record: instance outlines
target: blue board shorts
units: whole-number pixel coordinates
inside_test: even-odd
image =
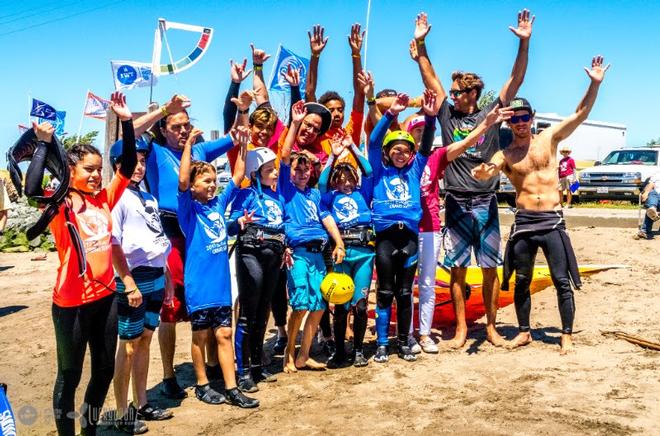
[[[495,193],[469,194],[464,195],[447,192],[445,199],[445,227],[443,231],[443,244],[445,252],[444,266],[449,267],[468,267],[471,263],[471,255],[473,250],[478,265],[483,268],[495,268],[502,264],[500,228],[497,201]]]
[[[342,263],[334,265],[335,272],[348,274],[353,280],[355,288],[353,296],[350,302],[346,304],[346,308],[356,306],[361,299],[366,300],[368,295],[372,280],[375,255],[374,249],[371,247],[353,246],[347,245],[344,258]]]
[[[204,330],[210,328],[214,329],[219,328],[232,328],[232,306],[221,306],[219,307],[214,307],[198,310],[190,314],[190,319],[192,331]]]
[[[311,312],[321,310],[325,310],[326,304],[320,291],[320,286],[322,281],[326,274],[326,268],[322,252],[313,252],[302,246],[298,246],[293,249],[293,265],[291,269],[287,270],[287,285],[289,296],[289,304],[293,310],[303,310]]]
[[[123,340],[130,340],[141,336],[145,329],[153,331],[160,325],[160,312],[164,297],[165,278],[163,268],[143,267],[137,267],[130,272],[142,296],[142,303],[137,307],[129,306],[125,286],[120,279],[116,280],[118,322],[118,328],[119,338]]]

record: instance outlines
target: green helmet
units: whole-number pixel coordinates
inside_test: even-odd
[[[390,132],[386,135],[383,141],[383,146],[382,146],[385,151],[389,150],[389,146],[395,141],[403,141],[408,143],[411,150],[415,150],[415,140],[411,134],[403,130],[398,130]]]

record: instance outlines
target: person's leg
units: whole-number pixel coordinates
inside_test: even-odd
[[[388,237],[387,230],[382,234],[377,236],[375,262],[378,279],[378,285],[376,299],[376,322],[377,344],[380,348],[389,346],[389,331],[391,312],[391,307],[394,297],[394,290],[395,282],[394,267],[392,254],[395,250],[395,246],[392,240]],[[383,361],[388,357],[385,353]]]
[[[335,341],[333,339],[333,330],[331,325],[330,308],[326,307],[319,324],[322,337],[319,342],[321,343],[326,354],[333,355],[336,347]],[[326,244],[322,253],[325,270],[329,272],[333,270],[332,249],[331,244]]]
[[[519,334],[507,345],[511,348],[527,345],[532,342],[530,326],[531,297],[529,288],[531,283],[533,274],[535,259],[538,248],[537,241],[532,237],[521,237],[509,242],[512,245],[508,248],[513,252],[513,263],[512,267],[515,271],[515,280],[514,301],[517,319],[519,326]]]
[[[288,339],[286,348],[284,353],[283,366],[283,371],[286,373],[293,373],[297,371],[295,364],[295,352],[297,336],[304,317],[307,312],[306,310],[296,310],[294,309],[289,317],[288,326]]]
[[[8,215],[8,210],[1,210],[0,213],[0,233],[1,235],[4,231],[7,223]]]
[[[353,324],[353,349],[361,353],[363,350],[363,343],[367,325],[367,318],[368,296],[372,281],[375,255],[373,248],[361,247],[353,250],[360,255],[355,260],[353,270],[353,278],[355,287],[355,291],[353,299],[351,303],[354,315]]]
[[[454,337],[448,343],[448,347],[457,349],[462,347],[466,343],[467,335],[467,329],[465,309],[465,292],[464,294],[466,279],[467,267],[452,267],[450,274],[450,289],[453,308],[456,320],[456,328]]]
[[[342,366],[346,360],[345,344],[346,326],[347,326],[348,310],[345,304],[336,304],[334,308],[333,324],[336,349],[335,353],[330,358],[328,361],[328,367],[335,368]]]
[[[133,379],[134,399],[138,408],[138,409],[148,404],[146,389],[150,357],[150,346],[154,331],[146,328],[138,340],[133,360]]]
[[[286,331],[287,322],[288,302],[286,284],[287,286],[287,274],[286,269],[280,268],[280,272],[277,281],[276,280],[277,285],[274,290],[271,309],[273,314],[275,326],[276,326],[278,331],[277,338],[277,343],[274,349],[275,352],[281,353],[286,345],[287,340],[287,329]]]
[[[569,209],[571,207],[572,199],[572,195],[573,195],[571,190],[570,187],[566,190],[567,194],[567,198],[566,205]]]
[[[436,274],[437,260],[440,250],[440,232],[423,232],[419,234],[419,257],[420,261],[419,266],[419,327],[420,343],[425,344],[429,344],[434,341],[429,337],[435,309],[435,278]],[[432,350],[432,347],[427,346],[425,350]]]
[[[191,356],[196,379],[197,386],[203,386],[209,383],[206,372],[205,363],[205,358],[206,344],[209,334],[209,328],[203,328],[205,329],[193,330],[191,346]]]
[[[247,382],[250,386],[242,386],[246,390],[256,390],[256,386],[251,383],[251,371],[250,373],[252,344],[254,340],[257,307],[263,286],[263,268],[260,259],[255,250],[240,247],[236,255],[236,268],[239,304],[240,308],[236,330],[235,343],[236,361],[239,377],[245,377]]]
[[[234,365],[234,354],[231,340],[232,338],[232,332],[231,327],[221,327],[215,329],[215,333],[218,349],[219,363],[221,367],[224,381],[225,389],[230,390],[236,387],[236,381]]]
[[[89,330],[89,326],[81,324],[80,307],[64,308],[52,304],[52,317],[54,325],[57,356],[57,375],[53,391],[53,410],[57,430],[59,435],[75,435],[75,391],[80,381],[87,343],[87,334]]]
[[[400,233],[400,239],[407,240],[397,256],[397,261],[395,264],[395,293],[397,304],[397,320],[399,357],[409,361],[413,361],[417,358],[412,352],[408,344],[408,335],[407,333],[412,322],[412,302],[411,298],[413,281],[418,264],[418,237],[416,233],[404,231]]]
[[[560,354],[566,354],[573,350],[572,336],[572,332],[575,313],[575,307],[574,296],[568,272],[569,266],[564,250],[564,245],[558,230],[544,234],[540,241],[540,245],[547,260],[550,271],[551,277],[557,291],[558,306],[562,325],[561,348]]]
[[[657,216],[660,199],[660,195],[653,189],[649,194],[644,206],[648,209],[644,219],[643,228],[644,232],[649,239],[653,237],[653,232],[652,230],[654,221],[653,217]]]
[[[95,305],[85,315],[89,320],[89,343],[91,362],[91,376],[85,394],[83,405],[81,409],[83,417],[81,420],[87,424],[83,429],[83,434],[95,434],[97,423],[101,417],[103,404],[113,377],[118,330],[117,315],[117,306],[114,294],[90,304]]]
[[[127,339],[120,339],[116,357],[115,368],[113,379],[113,383],[117,414],[115,415],[119,418],[123,417],[126,413],[128,408],[128,391],[132,366],[133,364],[134,351],[136,347],[136,343],[139,342],[139,338]]]
[[[323,309],[320,310],[310,311],[305,322],[299,353],[295,360],[295,366],[299,369],[303,368],[316,369],[320,369],[326,366],[312,359],[309,355],[312,343],[324,311]]]
[[[322,296],[320,291],[321,283],[326,274],[326,270],[325,261],[322,254],[318,253],[306,253],[307,267],[308,267],[305,279],[307,286],[303,288],[306,296],[306,306],[309,311],[303,330],[303,337],[301,343],[300,351],[294,363],[298,369],[304,368],[315,369],[320,369],[325,368],[325,364],[317,362],[309,356],[312,342],[317,330],[320,320],[327,305]]]
[[[496,331],[496,318],[499,305],[499,297],[500,285],[497,273],[497,267],[503,262],[500,251],[501,241],[496,195],[493,195],[475,202],[472,211],[476,225],[476,233],[474,237],[479,242],[475,250],[477,263],[481,266],[483,279],[482,290],[487,319],[486,330],[487,340],[496,347],[506,345],[506,340]]]

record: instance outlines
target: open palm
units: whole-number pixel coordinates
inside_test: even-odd
[[[532,26],[536,16],[531,16],[530,10],[524,9],[518,13],[518,28],[509,27],[510,30],[515,34],[522,40],[530,38],[532,33]]]
[[[414,36],[415,40],[419,40],[424,39],[431,29],[431,25],[428,22],[428,17],[426,13],[422,12],[416,16]]]
[[[592,60],[591,70],[585,67],[585,71],[591,79],[593,81],[597,83],[601,83],[603,81],[606,71],[610,68],[611,64],[606,65],[608,66],[603,67],[604,60],[603,56],[597,55]]]

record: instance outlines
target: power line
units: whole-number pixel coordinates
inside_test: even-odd
[[[0,37],[20,32],[38,27],[57,22],[88,13],[93,12],[125,1],[127,0],[118,0],[107,4],[68,15],[58,18],[46,21],[21,28],[14,30],[8,32],[0,33]]]
[[[9,14],[4,16],[0,16],[0,20],[3,20],[7,18],[12,18],[8,20],[0,22],[0,25],[4,25],[24,19],[43,14],[48,13],[55,11],[59,9],[66,8],[82,1],[83,0],[77,0],[69,3],[56,5],[48,9],[37,9],[36,11],[33,9],[25,9],[12,14]]]

